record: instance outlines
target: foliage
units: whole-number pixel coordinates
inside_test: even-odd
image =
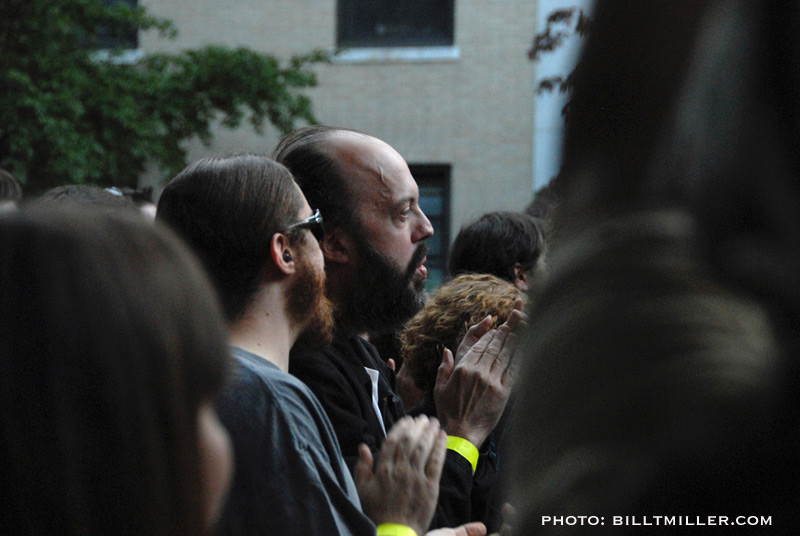
[[[163,174],[170,176],[186,166],[184,142],[195,137],[207,144],[212,140],[211,127],[217,119],[229,129],[240,125],[245,116],[259,133],[267,120],[283,133],[292,129],[297,121],[314,122],[310,99],[296,90],[316,86],[316,78],[309,65],[329,59],[326,52],[318,51],[281,63],[275,57],[242,48],[235,49],[213,46],[171,54],[153,54],[133,63],[121,61],[123,51],[118,49],[97,53],[97,47],[136,31],[157,31],[167,39],[177,34],[170,21],[152,17],[144,10],[121,2],[110,7],[98,0],[3,0],[3,15],[0,19],[0,164],[26,183],[26,190],[39,191],[58,184],[73,183],[133,185],[149,160],[157,163]]]
[[[538,61],[543,54],[551,53],[563,44],[570,36],[577,35],[581,38],[585,37],[591,29],[591,18],[584,10],[576,7],[555,9],[547,17],[545,28],[534,36],[532,46],[528,53],[528,58],[532,61]],[[558,75],[546,77],[537,81],[536,94],[539,95],[557,90],[561,93],[567,93],[573,88],[574,76],[576,68],[565,76]],[[562,111],[563,115],[568,116],[569,102]]]

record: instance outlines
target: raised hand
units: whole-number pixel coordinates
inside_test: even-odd
[[[423,534],[428,528],[433,517],[439,492],[439,480],[444,463],[446,448],[446,437],[437,420],[421,416],[415,419],[406,417],[395,423],[384,442],[380,451],[377,463],[374,468],[372,454],[365,444],[359,447],[360,458],[353,473],[364,513],[377,525],[383,523],[396,523],[411,527],[418,534]],[[472,536],[472,533],[464,533],[465,536]]]
[[[439,367],[434,394],[439,419],[448,434],[465,438],[478,448],[496,425],[508,401],[516,368],[514,357],[517,335],[513,332],[523,322],[522,303],[518,301],[513,312],[505,323],[496,329],[489,329],[492,321],[490,316],[469,329],[457,351],[457,361],[449,349],[445,349],[442,363]]]

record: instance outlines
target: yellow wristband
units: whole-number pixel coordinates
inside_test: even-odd
[[[383,523],[377,526],[377,536],[418,536],[416,532],[411,528],[405,525],[393,523]]]
[[[447,436],[447,448],[456,452],[465,458],[472,466],[473,474],[476,470],[479,456],[478,448],[469,441],[463,438],[454,436]]]

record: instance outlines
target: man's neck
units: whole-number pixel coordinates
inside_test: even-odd
[[[285,312],[283,302],[269,299],[268,293],[264,292],[250,306],[243,317],[230,326],[229,331],[230,343],[256,355],[277,366],[284,372],[288,372],[289,360],[289,353],[297,338],[297,334]]]

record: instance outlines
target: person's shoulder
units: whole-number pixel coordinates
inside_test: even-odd
[[[249,422],[247,426],[256,427],[258,422],[269,423],[290,429],[296,437],[318,437],[323,429],[327,428],[325,413],[317,398],[303,382],[272,364],[262,360],[233,352],[238,365],[233,380],[227,387],[217,403],[223,422],[229,421],[236,422],[244,421]]]
[[[289,365],[289,372],[293,375],[298,377],[304,381],[314,381],[332,377],[337,378],[342,375],[346,375],[351,366],[349,356],[352,352],[347,345],[347,340],[340,340],[336,338],[331,345],[312,351],[300,351],[292,353]]]
[[[233,376],[218,398],[220,407],[245,414],[281,413],[287,411],[297,411],[298,407],[314,406],[313,395],[305,384],[290,374],[283,371],[275,365],[255,355],[234,347],[232,353],[235,365]]]
[[[242,357],[235,355],[239,364],[239,369],[236,374],[237,390],[252,388],[259,388],[273,398],[288,402],[294,401],[299,402],[304,406],[313,405],[316,400],[308,387],[301,381],[291,374],[281,370],[276,366],[268,362],[255,360],[246,356]]]
[[[258,391],[264,390],[267,391],[271,390],[272,385],[279,382],[285,374],[275,365],[255,355],[237,348],[232,348],[232,354],[235,365],[233,377],[226,391],[240,393],[253,390]]]

